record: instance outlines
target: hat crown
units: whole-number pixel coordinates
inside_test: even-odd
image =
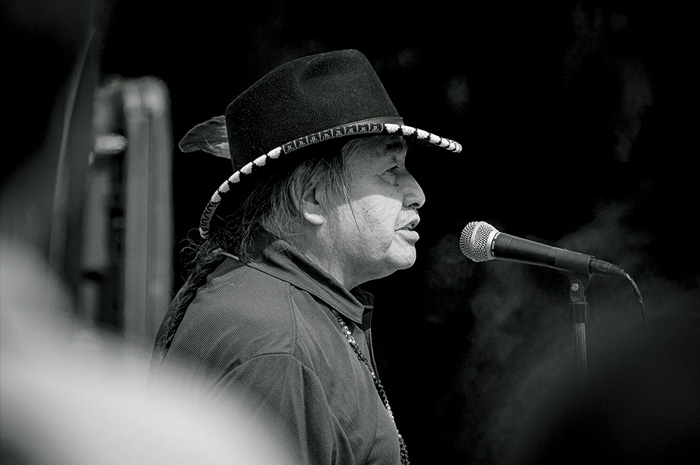
[[[226,125],[234,170],[275,148],[300,138],[342,125],[367,120],[389,118],[401,120],[398,113],[372,66],[363,54],[355,50],[343,50],[303,57],[284,64],[264,76],[229,104],[226,111]]]

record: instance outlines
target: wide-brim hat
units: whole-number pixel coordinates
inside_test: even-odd
[[[365,56],[357,50],[342,50],[303,57],[284,64],[268,73],[231,102],[226,109],[225,116],[218,116],[196,126],[187,133],[178,146],[185,152],[200,150],[231,159],[234,171],[211,197],[200,219],[199,231],[203,239],[209,236],[213,216],[222,199],[238,185],[255,183],[277,160],[288,159],[291,153],[315,144],[344,138],[377,135],[401,135],[409,142],[419,142],[441,147],[452,152],[460,152],[462,148],[459,143],[404,124],[375,71]]]

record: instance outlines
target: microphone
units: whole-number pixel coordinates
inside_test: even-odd
[[[460,249],[466,257],[476,262],[482,262],[496,259],[548,267],[561,271],[589,275],[594,274],[627,277],[627,273],[621,268],[613,264],[597,259],[593,256],[567,250],[539,243],[500,232],[485,221],[469,222],[462,231],[459,242]]]

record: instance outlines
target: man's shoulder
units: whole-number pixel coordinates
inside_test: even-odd
[[[258,320],[262,323],[274,324],[279,323],[289,318],[289,307],[291,288],[290,284],[260,271],[250,266],[243,265],[231,268],[222,273],[215,273],[214,277],[198,290],[197,295],[188,310],[205,317],[234,321],[244,320],[249,322]]]
[[[241,363],[252,358],[269,353],[284,353],[291,354],[295,352],[296,329],[295,316],[290,305],[290,285],[244,265],[217,275],[198,290],[196,297],[188,307],[170,350],[176,354],[203,361],[208,365],[217,366],[221,363]]]

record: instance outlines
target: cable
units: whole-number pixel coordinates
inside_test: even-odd
[[[643,298],[641,294],[640,290],[636,283],[628,273],[624,271],[624,275],[631,285],[639,301],[642,318],[644,332],[646,335],[647,329],[646,317],[645,312]]]

